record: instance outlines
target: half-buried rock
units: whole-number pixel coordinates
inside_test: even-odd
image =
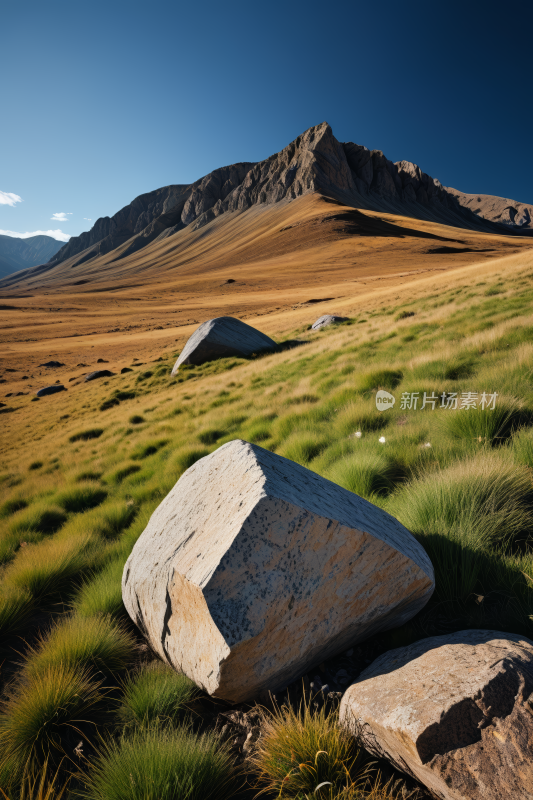
[[[376,754],[387,758],[402,770],[413,775],[430,789],[435,797],[453,800],[532,800],[533,790],[533,641],[513,634],[479,630],[466,630],[458,633],[425,639],[407,647],[390,651],[377,659],[344,694],[340,708],[341,722],[364,740],[366,747]]]
[[[125,608],[159,656],[209,692],[233,703],[251,699],[263,690],[277,691],[315,665],[376,632],[403,624],[425,605],[434,588],[433,567],[424,549],[396,519],[367,501],[291,461],[240,439],[227,443],[189,468],[155,511],[124,567],[122,590]]]
[[[172,371],[172,375],[176,375],[180,366],[184,364],[199,365],[211,360],[233,356],[248,357],[252,354],[275,349],[277,344],[269,337],[254,328],[239,320],[232,317],[218,317],[202,323],[190,337],[176,362]]]
[[[45,387],[39,389],[36,393],[36,397],[40,397],[57,393],[66,390],[64,386],[60,384],[57,384]]]
[[[324,327],[332,325],[339,324],[343,322],[348,321],[349,318],[335,315],[323,315],[313,323],[312,328],[314,330],[318,330]]]

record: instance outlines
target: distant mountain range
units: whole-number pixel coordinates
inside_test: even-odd
[[[20,270],[47,263],[63,247],[63,243],[51,237],[44,235],[38,235],[22,239],[5,235],[0,235],[0,279]]]
[[[326,122],[309,129],[281,151],[258,163],[243,162],[218,169],[190,185],[170,185],[140,196],[113,216],[98,219],[91,230],[71,239],[53,254],[47,264],[32,271],[34,276],[65,262],[74,267],[110,252],[109,264],[123,259],[157,240],[162,240],[187,227],[195,231],[221,215],[238,213],[251,207],[291,200],[308,193],[317,193],[358,209],[394,214],[487,233],[533,235],[533,206],[494,196],[466,194],[443,186],[413,163],[406,161],[392,162],[379,150],[371,151],[361,145],[339,142]]]

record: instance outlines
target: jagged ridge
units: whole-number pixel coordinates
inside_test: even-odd
[[[358,208],[400,214],[470,229],[499,233],[504,230],[523,233],[532,231],[533,207],[498,198],[504,204],[499,215],[493,210],[501,205],[491,203],[488,218],[471,210],[472,196],[442,186],[440,182],[424,173],[416,164],[406,161],[392,162],[379,150],[369,151],[366,147],[352,143],[339,143],[329,125],[325,122],[308,130],[281,151],[258,163],[241,163],[218,169],[190,185],[171,185],[140,196],[113,216],[99,219],[90,231],[70,240],[46,266],[51,267],[79,254],[73,265],[82,263],[130,242],[116,257],[123,258],[159,238],[164,238],[190,225],[196,230],[223,213],[242,211],[254,205],[290,200],[310,192],[317,192]]]

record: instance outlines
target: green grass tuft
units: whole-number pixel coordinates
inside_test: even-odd
[[[174,460],[174,464],[179,473],[181,474],[191,467],[195,463],[202,458],[209,454],[209,450],[207,448],[191,447],[186,447],[177,453]]]
[[[51,540],[28,546],[19,552],[14,562],[7,567],[3,575],[4,586],[28,592],[34,599],[42,602],[56,600],[71,592],[73,581],[81,576],[90,564],[90,550],[91,538],[78,536],[71,539],[61,541]]]
[[[29,502],[22,498],[14,498],[4,502],[0,506],[0,519],[10,516],[16,512],[21,510],[27,508]]]
[[[98,438],[104,433],[104,429],[100,428],[91,428],[74,434],[69,437],[69,441],[73,443],[79,441],[85,441]]]
[[[68,487],[56,496],[56,501],[65,511],[73,513],[79,513],[94,508],[102,503],[107,497],[107,492],[103,489],[90,484]]]
[[[483,454],[476,457],[464,460],[436,473],[432,473],[411,482],[390,498],[388,510],[410,530],[423,537],[433,534],[446,536],[467,533],[470,541],[475,541],[481,546],[530,539],[533,522],[533,490],[528,470],[515,465],[507,458],[499,458],[490,454]]]
[[[345,796],[341,792],[347,792],[365,783],[369,775],[369,766],[355,739],[344,729],[338,725],[338,713],[327,713],[324,707],[319,712],[311,712],[309,705],[303,704],[296,710],[291,706],[284,706],[271,712],[263,712],[262,734],[251,761],[259,776],[258,785],[271,796],[290,798],[314,798],[319,796],[331,800]],[[325,793],[316,795],[317,786],[328,783]]]
[[[153,662],[128,680],[125,684],[119,713],[122,721],[142,725],[151,724],[155,722],[169,722],[176,723],[182,719],[187,705],[196,695],[198,691],[193,682],[187,677],[161,662]]]
[[[90,734],[92,739],[107,717],[106,706],[109,707],[109,700],[105,701],[100,682],[91,679],[87,671],[60,665],[36,676],[22,681],[17,689],[3,705],[0,721],[0,770],[8,771],[14,783],[22,777],[24,770],[38,768],[48,761],[55,764],[63,759],[65,754],[70,754],[81,739]]]
[[[170,729],[156,728],[138,729],[116,742],[109,742],[102,747],[99,757],[94,761],[86,783],[86,796],[88,800],[175,800],[180,797],[189,800],[222,800],[232,797],[235,784],[231,760],[227,747],[213,734],[195,735],[186,728]]]
[[[370,452],[363,451],[335,461],[327,473],[327,477],[334,482],[364,498],[371,500],[377,496],[388,495],[400,481],[405,480],[405,472],[394,463],[389,461],[384,455]]]
[[[403,373],[399,370],[382,369],[363,374],[359,379],[357,385],[357,391],[362,394],[380,389],[395,389],[403,379]]]
[[[43,501],[30,506],[14,515],[9,526],[9,531],[14,534],[18,534],[22,535],[28,532],[36,532],[44,534],[53,534],[63,525],[67,518],[63,509],[48,505]]]
[[[137,460],[141,460],[157,453],[161,449],[167,445],[169,441],[168,439],[158,439],[143,443],[134,449],[131,455],[132,459]]]
[[[518,428],[527,423],[531,423],[531,416],[517,400],[502,400],[492,409],[478,407],[474,408],[459,408],[447,414],[443,419],[443,423],[452,437],[494,444],[500,444],[511,436]]]
[[[54,626],[45,638],[41,638],[36,646],[31,649],[23,668],[24,674],[30,677],[36,677],[63,666],[81,669],[92,667],[108,674],[124,671],[131,661],[135,645],[134,637],[118,624],[107,617],[85,617],[76,615]]]
[[[79,616],[86,617],[100,615],[108,615],[116,619],[127,616],[123,605],[121,584],[124,567],[124,557],[111,562],[99,573],[82,583],[73,600],[73,608]]]

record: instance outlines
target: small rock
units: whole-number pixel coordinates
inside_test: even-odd
[[[105,377],[110,377],[115,374],[108,370],[97,370],[86,375],[85,382],[91,381],[97,379]]]
[[[344,694],[340,711],[341,723],[354,733],[362,734],[366,748],[376,755],[387,758],[400,769],[413,775],[437,797],[447,800],[501,800],[505,798],[530,798],[533,785],[533,715],[531,705],[533,686],[533,642],[524,636],[483,630],[466,630],[457,633],[424,639],[410,646],[389,651],[373,662]]]
[[[123,374],[134,371],[132,369],[127,367],[123,367],[120,371],[120,374]]]
[[[38,365],[38,367],[57,368],[65,366],[65,364],[61,362],[52,360],[51,361],[41,364]]]
[[[29,376],[22,376],[22,378],[20,379],[24,380],[28,380],[29,378]]]
[[[344,685],[350,682],[350,677],[349,673],[345,670],[341,668],[336,674],[335,678],[338,684]]]
[[[67,389],[61,384],[59,385],[55,384],[50,386],[39,389],[36,393],[36,397],[40,397],[53,394],[61,391],[65,391]]]
[[[337,324],[347,321],[350,318],[334,315],[323,315],[313,323],[312,327],[313,331],[330,325]]]
[[[102,358],[99,358],[98,360],[97,358],[97,363],[110,363]]]

